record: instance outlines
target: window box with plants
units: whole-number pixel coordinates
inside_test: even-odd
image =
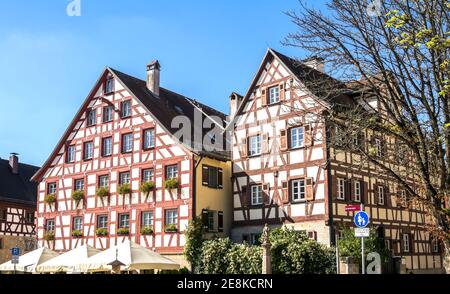
[[[168,189],[174,189],[178,188],[179,184],[177,179],[173,178],[165,180],[165,188]]]
[[[141,234],[144,235],[151,235],[155,232],[154,231],[152,226],[145,226],[141,228]]]
[[[117,230],[117,234],[120,235],[129,235],[129,228],[120,228]]]
[[[48,231],[46,232],[45,232],[44,236],[44,240],[48,241],[52,241],[55,240],[55,236],[54,231]]]
[[[76,201],[78,203],[82,200],[84,199],[84,191],[82,190],[75,190],[72,194],[72,199]]]
[[[100,237],[103,237],[108,235],[108,230],[105,228],[98,228],[96,231],[96,235]]]
[[[141,188],[140,186],[140,191],[145,194],[146,200],[147,200],[150,194],[154,189],[155,187],[155,183],[151,181],[146,182],[142,183]]]
[[[44,201],[45,203],[50,205],[55,203],[56,202],[56,198],[55,194],[47,194],[44,199]]]
[[[101,198],[108,197],[109,195],[109,189],[106,187],[101,187],[97,190],[96,195]]]
[[[132,193],[131,192],[131,187],[129,183],[125,184],[123,184],[118,187],[118,192],[119,194],[124,196],[124,195]]]
[[[79,238],[83,236],[83,234],[81,230],[76,230],[76,229],[72,231],[72,237],[77,238]]]
[[[165,232],[168,233],[176,233],[178,230],[177,225],[173,224],[169,224],[165,226]]]

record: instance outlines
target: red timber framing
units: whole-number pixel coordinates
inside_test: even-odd
[[[38,192],[37,227],[39,244],[61,251],[68,250],[85,243],[98,248],[106,248],[126,238],[162,253],[173,254],[181,254],[185,242],[184,231],[193,212],[192,180],[194,167],[193,153],[177,141],[172,136],[140,101],[108,67],[99,79],[52,154],[43,167],[33,178],[39,182]],[[166,166],[176,165],[178,170],[178,189],[165,189]],[[146,169],[152,169],[155,188],[147,197],[140,189],[142,182],[142,172]],[[177,211],[176,226],[178,232],[165,232],[166,212],[169,208]],[[149,235],[141,234],[143,212],[152,212],[152,224],[154,233]],[[118,193],[121,173],[129,173],[131,193],[122,196]],[[155,129],[155,147],[143,150],[143,134],[145,129]],[[96,195],[99,185],[99,176],[108,176],[109,197],[100,197]],[[78,202],[72,199],[76,180],[84,180],[84,199]],[[119,235],[118,230],[121,225],[119,219],[122,214],[129,214],[129,235]],[[45,203],[48,183],[56,183],[56,202],[52,204]],[[96,233],[99,216],[107,216],[107,236],[101,236]],[[112,155],[102,156],[103,138],[112,137]],[[122,147],[124,134],[131,134],[133,143],[131,152],[124,153]],[[54,220],[54,240],[45,240],[47,220]],[[103,93],[103,85],[107,77],[114,77],[114,91],[110,93]],[[74,217],[82,217],[81,236],[71,236],[74,229]],[[123,101],[131,101],[131,116],[120,117]],[[103,123],[103,112],[106,106],[113,106],[113,120]],[[86,122],[87,109],[96,111],[96,123],[89,127]],[[84,159],[84,147],[86,142],[93,142],[92,159]],[[67,162],[67,146],[75,146],[75,161]]]

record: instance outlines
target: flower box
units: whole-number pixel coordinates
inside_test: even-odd
[[[96,231],[96,235],[101,237],[103,236],[107,236],[108,234],[108,230],[105,228],[98,228]]]
[[[72,199],[78,202],[84,199],[84,191],[82,190],[75,190],[72,194]]]
[[[170,225],[166,225],[165,228],[165,232],[170,233],[174,233],[178,231],[177,225],[173,224],[168,224]]]
[[[44,201],[47,204],[52,204],[56,202],[56,198],[55,194],[49,194],[45,196]]]
[[[83,236],[83,234],[81,230],[73,230],[72,233],[72,237],[78,238]]]
[[[129,194],[131,193],[131,189],[130,184],[123,184],[118,187],[118,193],[122,195]]]
[[[173,178],[171,179],[167,179],[165,182],[165,188],[168,189],[174,189],[178,188],[179,184],[177,179]]]
[[[53,231],[47,231],[49,232],[45,232],[44,237],[45,240],[47,241],[51,241],[55,240],[55,235]]]
[[[97,190],[96,195],[101,198],[109,196],[109,192],[108,188],[104,187],[101,187]]]
[[[151,235],[155,232],[154,231],[152,226],[144,226],[146,227],[142,227],[141,230],[141,234],[144,235]]]
[[[129,235],[129,228],[120,228],[117,230],[117,234],[120,235]]]

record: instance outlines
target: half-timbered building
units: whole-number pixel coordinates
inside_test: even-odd
[[[31,165],[20,163],[17,154],[11,153],[9,160],[0,159],[0,264],[11,258],[11,249],[14,247],[19,247],[22,253],[35,249],[36,245],[35,222],[36,200],[36,195],[37,187],[36,183],[30,182],[31,177],[39,168]]]
[[[431,238],[426,227],[430,222],[424,208],[406,201],[406,194],[394,181],[369,164],[363,167],[354,164],[354,154],[330,147],[328,138],[332,133],[324,120],[319,119],[321,112],[330,107],[330,98],[324,90],[317,87],[311,88],[307,86],[316,81],[341,86],[345,85],[324,73],[324,63],[317,57],[300,62],[269,48],[245,96],[233,93],[230,98],[232,124],[233,196],[233,220],[232,239],[239,242],[245,241],[252,243],[257,241],[265,223],[273,227],[284,225],[306,233],[311,238],[328,245],[335,244],[336,229],[343,225],[351,226],[354,213],[345,211],[345,206],[352,203],[363,204],[379,234],[394,256],[403,257],[407,270],[412,272],[433,271],[439,272],[442,268],[441,245]],[[374,148],[379,148],[381,158],[383,142],[391,139],[378,137],[376,133],[368,131],[359,144],[372,144]],[[339,95],[333,98],[340,104],[350,106],[358,102],[350,95]],[[372,110],[380,111],[376,101],[366,101]]]
[[[147,76],[145,81],[108,67],[103,72],[52,153],[41,169],[34,175],[33,180],[39,182],[37,228],[39,245],[62,251],[70,250],[80,244],[87,244],[102,249],[127,238],[182,262],[182,253],[185,242],[184,232],[192,216],[202,216],[208,234],[228,235],[231,228],[231,202],[229,197],[231,184],[231,165],[229,156],[224,147],[211,150],[203,147],[203,139],[213,127],[223,128],[226,115],[192,99],[160,87],[160,66],[158,61],[154,61],[147,66]],[[211,142],[219,138],[212,136]]]

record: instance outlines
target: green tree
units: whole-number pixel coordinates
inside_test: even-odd
[[[227,274],[261,274],[262,268],[262,248],[259,246],[250,246],[246,244],[233,244],[230,248],[227,255],[228,265]]]
[[[361,265],[361,238],[355,237],[353,229],[345,227],[340,228],[342,239],[339,240],[339,249],[341,257],[354,257],[357,263]],[[383,239],[378,237],[377,233],[376,228],[372,227],[370,229],[370,236],[365,239],[365,254],[372,252],[376,252],[380,254],[382,261],[387,261],[390,255],[389,251],[386,248]]]
[[[199,261],[199,265],[198,272],[204,274],[228,274],[228,260],[227,256],[232,245],[232,242],[227,238],[219,238],[219,239],[204,241],[201,247],[201,252]]]
[[[195,217],[190,221],[185,233],[186,239],[186,243],[184,249],[184,255],[186,259],[191,265],[193,271],[195,272],[198,266],[202,248],[204,231],[203,223],[199,217]]]

